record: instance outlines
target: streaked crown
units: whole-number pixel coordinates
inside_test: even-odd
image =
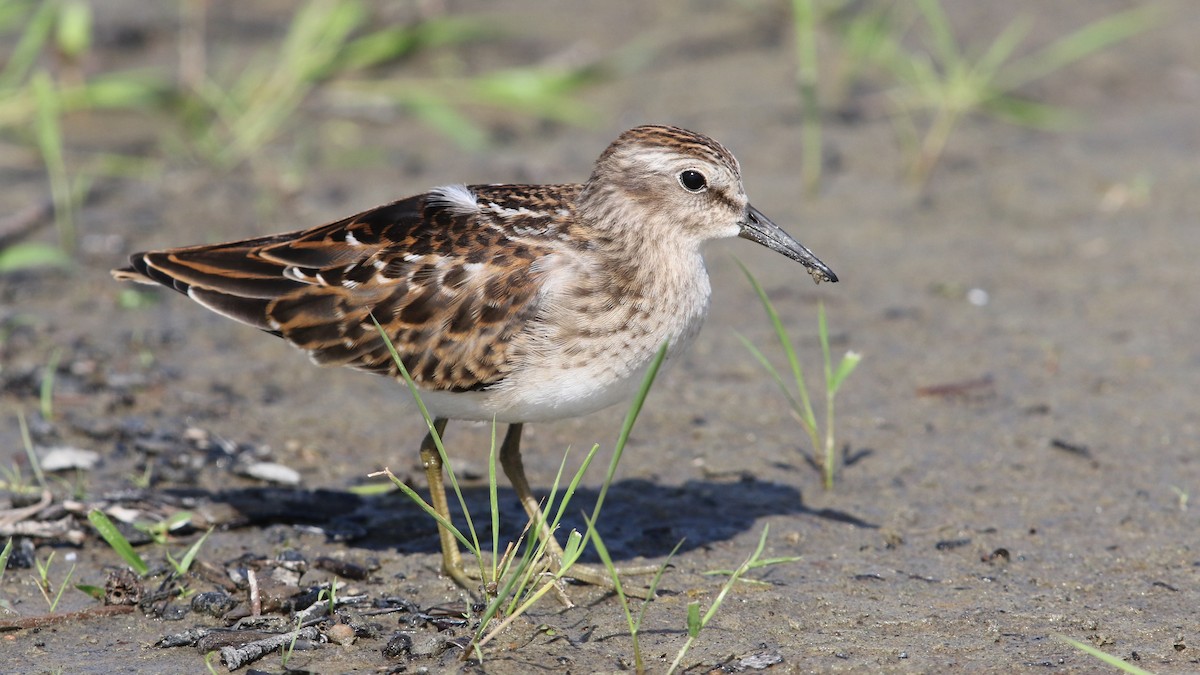
[[[643,125],[624,132],[602,153],[581,197],[581,207],[594,213],[598,221],[630,226],[657,227],[663,236],[679,235],[697,245],[708,239],[737,236],[747,213],[748,201],[743,188],[738,160],[720,143],[706,136],[677,127],[660,125]],[[642,212],[631,212],[633,204]]]

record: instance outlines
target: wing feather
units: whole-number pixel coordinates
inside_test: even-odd
[[[475,188],[456,186],[403,200],[310,230],[219,244],[139,253],[131,256],[129,267],[113,271],[116,278],[161,284],[184,293],[210,310],[284,338],[322,364],[343,365],[396,377],[399,372],[372,320],[373,315],[385,329],[412,377],[423,388],[446,391],[479,390],[500,382],[510,372],[521,350],[515,338],[538,314],[539,276],[532,261],[555,250],[514,234],[490,198],[491,211],[471,206]]]

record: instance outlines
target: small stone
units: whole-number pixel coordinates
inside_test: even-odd
[[[60,446],[44,450],[40,460],[41,467],[44,471],[53,472],[68,470],[91,470],[98,462],[101,456],[96,452],[72,447]]]
[[[211,591],[196,594],[191,601],[191,607],[194,612],[220,618],[237,606],[237,600],[223,591]]]
[[[301,476],[296,470],[278,463],[270,462],[255,462],[238,472],[243,475],[263,481],[286,485],[298,485],[301,481]]]
[[[356,638],[354,629],[348,625],[344,624],[336,624],[329,628],[326,634],[331,641],[344,646],[348,646],[354,643]]]

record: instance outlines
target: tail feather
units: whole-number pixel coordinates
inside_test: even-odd
[[[271,301],[301,289],[306,284],[284,276],[286,265],[257,257],[251,244],[259,244],[261,239],[242,243],[136,253],[130,257],[130,265],[111,272],[116,279],[161,285],[187,295],[202,306],[227,317],[274,334],[281,334],[268,318],[268,308]]]

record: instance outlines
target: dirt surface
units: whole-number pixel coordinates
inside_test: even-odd
[[[599,122],[588,130],[497,119],[500,142],[486,152],[466,153],[408,117],[358,125],[349,150],[335,145],[322,111],[305,108],[305,133],[267,149],[284,165],[293,141],[310,148],[299,192],[283,192],[284,178],[171,162],[155,181],[119,181],[81,214],[82,250],[75,270],[0,276],[0,442],[4,466],[24,463],[17,411],[29,416],[38,447],[69,446],[99,453],[95,468],[51,481],[57,508],[134,502],[192,508],[217,527],[199,557],[220,569],[243,556],[307,560],[304,588],[331,578],[315,561],[326,556],[371,568],[350,590],[427,608],[460,605],[467,596],[436,572],[439,560],[433,523],[400,496],[361,498],[347,491],[384,465],[421,484],[416,449],[423,426],[401,386],[365,374],[315,368],[281,341],[224,320],[165,290],[151,307],[123,310],[107,271],[132,250],[224,240],[310,226],[446,182],[580,181],[599,152],[621,130],[645,121],[674,123],[713,135],[738,154],[751,200],[828,263],[843,281],[815,288],[802,268],[742,240],[713,246],[707,257],[715,291],[711,317],[693,350],[657,382],[607,500],[600,528],[619,562],[661,562],[680,538],[685,541],[647,615],[641,645],[651,671],[663,671],[683,643],[687,603],[709,605],[723,581],[703,572],[736,567],[770,525],[767,555],[800,557],[750,574],[765,583],[738,587],[684,661],[698,670],[768,667],[775,672],[1097,672],[1100,664],[1054,638],[1065,634],[1156,672],[1200,672],[1200,509],[1185,498],[1200,491],[1200,302],[1200,160],[1200,15],[1187,0],[1175,0],[1152,31],[1037,83],[1026,93],[1085,113],[1078,129],[1050,135],[974,118],[961,126],[923,198],[902,180],[904,161],[882,109],[826,124],[832,171],[819,199],[799,197],[800,134],[789,39],[782,9],[702,2],[646,3],[633,11],[613,4],[451,3],[453,10],[491,16],[514,37],[465,50],[469,67],[507,66],[644,44],[653,47],[641,68],[587,90]],[[295,653],[286,666],[317,672],[466,670],[502,673],[615,671],[632,664],[632,645],[617,601],[598,590],[571,587],[574,610],[542,603],[489,650],[484,665],[461,665],[455,648],[430,656],[384,656],[384,645],[403,628],[419,642],[466,635],[380,614],[376,636]],[[7,672],[203,672],[197,649],[154,647],[164,635],[226,623],[176,601],[163,618],[135,612],[0,633],[0,670]],[[865,354],[838,401],[838,432],[850,460],[830,493],[804,460],[806,438],[771,381],[737,339],[737,330],[777,358],[770,327],[732,256],[755,268],[800,344],[803,362],[816,369],[815,303],[824,301],[837,348]],[[1003,3],[946,2],[963,43],[985,44],[1022,9],[1035,13],[1029,44],[1040,44],[1130,3]],[[536,489],[550,486],[565,448],[612,450],[624,411],[617,409],[526,429],[526,467]],[[96,9],[101,34],[136,28],[148,39],[98,52],[124,65],[174,58],[171,15],[141,12],[127,3]],[[154,146],[153,120],[99,115],[70,121],[69,139],[85,148],[129,152]],[[82,545],[37,546],[38,559],[56,552],[52,577],[75,565],[72,583],[101,585],[120,561],[84,524]],[[486,510],[487,427],[452,423],[447,437],[473,509]],[[42,172],[30,151],[0,146],[0,204],[11,213],[45,194]],[[48,614],[31,569],[8,569],[0,589],[9,620]],[[265,9],[222,38],[246,45],[278,37],[283,12]],[[300,485],[282,488],[245,476],[243,468],[267,460],[299,471]],[[53,422],[36,416],[41,371],[58,350]],[[503,489],[504,530],[512,536],[523,524],[513,492]],[[68,589],[55,613],[98,608],[91,597]],[[578,504],[589,509],[603,474],[592,470]],[[276,654],[252,666],[277,673],[285,668]],[[156,566],[163,549],[148,544],[139,550]],[[203,593],[220,585],[197,578],[190,585]],[[177,556],[195,535],[171,543]]]

